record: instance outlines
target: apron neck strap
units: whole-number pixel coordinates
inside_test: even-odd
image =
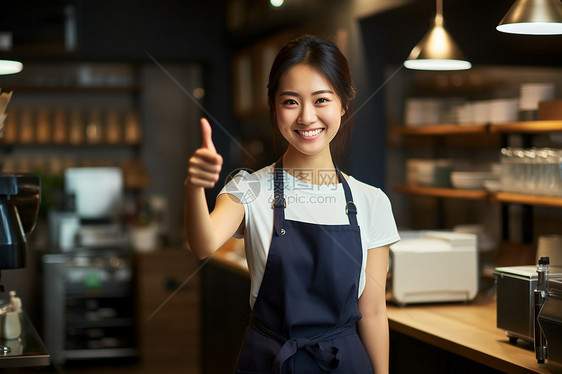
[[[282,163],[282,156],[276,163],[273,171],[274,175],[274,199],[272,203],[272,207],[274,210],[274,229],[277,236],[285,235],[285,230],[283,229],[283,225],[285,218],[285,210],[286,204],[284,192],[284,179]]]
[[[358,226],[357,217],[356,218],[357,210],[356,205],[354,204],[352,195],[351,190],[347,181],[339,169],[336,164],[335,166],[343,187],[345,196],[346,204],[345,210],[348,217],[351,225]]]
[[[285,216],[284,211],[286,207],[286,202],[284,192],[284,179],[282,157],[275,163],[274,170],[274,199],[271,207],[274,209],[274,228],[277,235],[284,235],[283,224]],[[354,226],[358,226],[357,217],[356,218],[357,210],[356,205],[354,204],[351,190],[347,181],[337,166],[336,164],[335,167],[344,190],[346,205],[345,209],[349,219],[350,224]]]

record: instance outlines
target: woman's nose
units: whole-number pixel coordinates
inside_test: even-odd
[[[298,122],[302,124],[307,125],[315,122],[317,118],[316,115],[314,108],[312,105],[303,105],[300,114],[298,118]]]

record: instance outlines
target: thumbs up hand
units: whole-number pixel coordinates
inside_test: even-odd
[[[223,162],[222,156],[218,154],[212,140],[212,129],[206,118],[201,118],[202,143],[201,147],[196,150],[189,160],[188,169],[188,176],[185,183],[186,186],[209,188],[213,188],[218,180]]]

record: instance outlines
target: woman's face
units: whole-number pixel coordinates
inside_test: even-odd
[[[280,131],[291,147],[305,155],[315,155],[323,151],[329,151],[329,144],[338,132],[344,112],[340,99],[329,82],[320,74],[310,66],[303,63],[298,63],[281,76],[275,99],[275,105],[277,122]]]

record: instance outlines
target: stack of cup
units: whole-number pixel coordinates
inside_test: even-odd
[[[555,87],[553,83],[528,83],[520,85],[520,98],[519,102],[520,120],[537,120],[538,106],[539,102],[553,99],[555,94]]]

